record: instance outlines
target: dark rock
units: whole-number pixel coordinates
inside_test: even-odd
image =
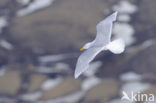
[[[38,74],[32,74],[30,77],[30,83],[28,88],[28,92],[33,92],[40,89],[40,88],[43,83],[43,82],[47,80],[47,76],[46,75]]]
[[[10,96],[15,95],[17,94],[19,89],[20,89],[21,84],[21,80],[20,73],[17,71],[9,71],[4,74],[5,75],[0,76],[0,94],[12,95]]]
[[[94,101],[98,101],[100,103],[104,103],[106,102],[113,97],[117,95],[119,87],[119,85],[116,80],[109,78],[110,79],[105,79],[99,84],[90,89],[86,94],[84,98],[84,102],[85,101],[84,103],[91,103]]]
[[[81,81],[79,79],[75,79],[72,77],[68,77],[66,78],[60,83],[56,86],[47,90],[43,91],[43,93],[40,99],[42,100],[55,99],[59,97],[67,95],[71,93],[73,93],[79,90],[80,90],[81,86]]]
[[[7,4],[9,0],[0,0],[0,7],[6,5]]]
[[[146,73],[156,73],[156,68],[155,70],[156,64],[156,54],[155,56],[156,50],[156,44],[153,44],[153,45],[139,52],[133,57],[129,63],[129,66],[136,71],[136,72],[145,74]]]
[[[140,2],[139,0],[137,4],[138,6],[138,11],[137,13],[133,15],[132,21],[132,25],[133,24],[136,31],[135,35],[134,35],[136,38],[137,39],[136,44],[141,43],[146,40],[151,39],[156,38],[156,34],[155,36],[156,30],[155,31],[156,25],[156,19],[155,21],[156,15],[155,16],[156,12],[155,10],[156,8],[155,4],[156,6],[156,1],[154,0],[140,0]]]

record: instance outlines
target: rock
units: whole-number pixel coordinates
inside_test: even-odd
[[[154,5],[156,5],[156,1],[152,0],[147,0],[149,1],[145,0],[142,0],[140,3],[140,8],[139,6],[140,11],[139,9],[139,15],[140,21],[143,21],[149,23],[150,23],[154,24],[152,23],[156,24],[155,17],[156,19],[156,14],[155,16],[156,13],[155,8],[156,10],[156,6]]]
[[[27,15],[23,17],[15,17],[12,21],[12,25],[10,29],[11,37],[17,42],[17,46],[19,45],[22,47],[27,47],[33,49],[37,49],[44,50],[51,53],[59,53],[68,52],[72,50],[76,50],[81,47],[83,46],[83,44],[89,41],[93,40],[93,39],[96,35],[96,24],[100,21],[104,19],[109,14],[108,12],[108,8],[113,5],[113,3],[117,2],[114,0],[83,0],[67,0],[65,1],[57,0],[49,7],[43,10],[38,11],[29,15]]]
[[[149,47],[141,51],[140,51],[134,56],[133,57],[129,62],[129,66],[137,72],[142,74],[149,73],[156,73],[156,68],[155,70],[156,64],[156,54],[155,56],[156,48],[156,44],[154,44]]]
[[[10,0],[0,0],[0,6],[5,6],[8,2]]]
[[[84,98],[84,103],[90,103],[95,102],[97,103],[97,101],[101,103],[104,103],[113,97],[116,96],[119,88],[119,85],[116,80],[112,79],[104,79],[102,82],[95,86],[87,92]]]
[[[0,76],[0,94],[15,95],[18,91],[20,88],[21,84],[21,80],[20,73],[16,71],[7,71],[4,75]]]
[[[40,99],[42,100],[55,99],[58,97],[65,96],[67,94],[73,93],[80,89],[81,87],[81,81],[77,79],[75,79],[72,77],[68,77],[66,78],[60,83],[56,86],[47,90],[43,91],[43,93]]]
[[[30,83],[28,88],[28,92],[33,92],[40,89],[41,85],[48,79],[47,76],[40,74],[32,74],[30,77]]]
[[[156,65],[155,60],[156,62],[156,54],[155,56],[156,48],[156,42],[152,42],[152,44],[146,42],[146,44],[142,43],[145,45],[138,45],[132,49],[132,48],[127,51],[127,53],[125,50],[125,54],[117,55],[105,55],[101,56],[103,62],[103,64],[99,70],[97,74],[98,76],[103,77],[118,77],[125,72],[133,71],[134,72],[138,74],[155,73],[156,73],[156,68],[155,70]],[[113,62],[113,66],[112,64]]]
[[[127,72],[129,73],[125,73],[120,76],[120,80],[128,82],[133,81],[138,81],[142,80],[142,76],[134,72]]]
[[[152,0],[144,0],[140,1],[137,1],[139,2],[135,4],[138,4],[139,8],[138,6],[139,9],[137,14],[132,17],[134,17],[132,21],[133,21],[133,24],[136,31],[135,36],[137,38],[137,42],[135,43],[141,43],[146,40],[156,38],[155,31],[156,20],[155,22],[156,14],[155,16],[156,12],[155,10],[156,8],[155,4],[156,6],[156,1]]]
[[[128,70],[130,70],[132,69],[127,66],[127,65],[129,61],[129,56],[128,56],[123,53],[119,55],[115,55],[111,53],[108,51],[101,53],[101,55],[97,56],[97,59],[100,59],[102,61],[102,65],[97,71],[96,75],[101,78],[110,77],[115,77],[115,78],[117,77],[124,72]],[[112,64],[113,62],[113,66]]]

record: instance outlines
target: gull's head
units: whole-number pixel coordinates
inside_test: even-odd
[[[83,51],[89,48],[90,48],[92,43],[90,42],[88,43],[86,43],[81,49],[80,47],[80,51]]]

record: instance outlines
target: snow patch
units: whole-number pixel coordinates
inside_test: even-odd
[[[120,3],[119,4],[114,6],[113,9],[114,11],[118,11],[120,13],[126,13],[131,14],[137,11],[138,8],[134,5],[132,4],[128,1],[120,1]]]
[[[42,9],[49,6],[53,3],[54,0],[34,0],[29,6],[25,8],[20,10],[17,12],[17,16],[24,16],[29,14],[37,10]]]
[[[2,68],[0,68],[0,76],[4,76],[6,72],[6,69]]]
[[[113,31],[115,38],[122,38],[125,42],[125,43],[127,46],[132,44],[135,40],[134,36],[133,38],[134,32],[134,30],[132,26],[126,23],[116,23],[115,22]]]
[[[40,87],[44,90],[48,90],[54,87],[59,84],[62,80],[62,78],[57,78],[55,79],[50,79],[44,82],[44,84]]]
[[[25,94],[21,96],[22,100],[31,101],[35,101],[39,99],[42,93],[40,92],[33,92],[35,93],[31,93]]]
[[[13,49],[12,43],[11,45],[8,41],[4,40],[0,40],[0,46],[4,48],[9,50]]]
[[[94,76],[89,78],[88,78],[83,81],[82,85],[82,89],[85,91],[89,90],[90,89],[94,86],[100,83],[101,81],[102,80]]]
[[[142,76],[133,72],[127,72],[129,73],[122,74],[120,77],[121,80],[124,81],[140,81],[142,78]]]
[[[96,61],[98,62],[94,62],[90,64],[88,71],[84,72],[83,74],[88,77],[90,77],[94,75],[97,71],[97,70],[101,65],[102,67],[102,62],[100,61]]]
[[[3,28],[7,26],[8,24],[6,17],[0,17],[0,33],[1,33]]]
[[[56,62],[67,59],[76,57],[79,55],[76,53],[71,53],[67,54],[63,54],[49,55],[39,57],[39,61],[42,63],[55,62]]]
[[[129,15],[125,14],[120,15],[119,13],[118,20],[118,21],[125,22],[129,22],[131,19]]]

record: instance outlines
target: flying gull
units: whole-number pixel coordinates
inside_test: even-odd
[[[111,42],[110,39],[111,39],[112,27],[113,23],[116,19],[117,15],[117,12],[114,12],[113,14],[109,16],[105,19],[99,23],[98,23],[96,27],[97,31],[97,35],[95,39],[91,42],[87,43],[83,46],[84,47],[80,49],[81,51],[85,50],[79,57],[76,65],[75,74],[74,73],[75,78],[77,78],[85,71],[89,68],[89,66],[90,62],[94,59],[96,55],[102,51],[106,50],[110,50],[111,52],[115,54],[119,54],[123,52],[125,47],[125,45],[124,41],[120,38],[115,40]]]

